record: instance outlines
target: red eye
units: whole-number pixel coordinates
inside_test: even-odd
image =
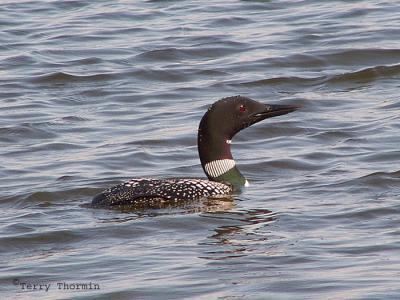
[[[241,106],[240,104],[239,111],[241,112],[245,112],[247,110],[246,106],[242,104]]]

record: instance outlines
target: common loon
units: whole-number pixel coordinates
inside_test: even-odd
[[[241,130],[267,118],[286,114],[294,111],[299,107],[291,105],[272,105],[264,104],[243,96],[234,96],[221,99],[212,104],[201,120],[198,131],[198,150],[202,168],[209,179],[181,179],[177,178],[160,180],[148,178],[133,179],[107,189],[94,197],[91,205],[100,206],[108,206],[125,205],[143,207],[158,207],[166,204],[211,197],[225,196],[249,184],[245,178],[238,169],[232,156],[230,146],[232,138]]]

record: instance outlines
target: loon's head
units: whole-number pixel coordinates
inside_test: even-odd
[[[236,166],[231,153],[230,146],[231,140],[236,133],[256,123],[268,118],[285,114],[295,111],[299,107],[291,105],[272,105],[264,104],[243,96],[234,96],[221,99],[210,106],[200,122],[198,134],[198,147],[200,159],[203,169],[210,180],[216,181],[227,182],[238,188],[247,184],[247,181],[239,171]]]

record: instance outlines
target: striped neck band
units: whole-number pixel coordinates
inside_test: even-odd
[[[204,166],[206,173],[210,176],[214,178],[216,178],[222,175],[234,167],[235,167],[235,161],[232,159],[222,159],[220,160],[215,160],[208,163]]]

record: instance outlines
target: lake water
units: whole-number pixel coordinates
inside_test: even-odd
[[[396,1],[288,1],[68,1],[1,1],[0,12],[0,299],[372,299],[400,299],[400,98],[400,7]],[[121,181],[137,177],[205,177],[198,158],[196,140],[198,122],[209,105],[220,98],[239,94],[270,104],[301,104],[302,110],[264,121],[240,133],[232,142],[233,155],[251,186],[231,200],[152,211],[123,211],[83,207],[96,193]]]

